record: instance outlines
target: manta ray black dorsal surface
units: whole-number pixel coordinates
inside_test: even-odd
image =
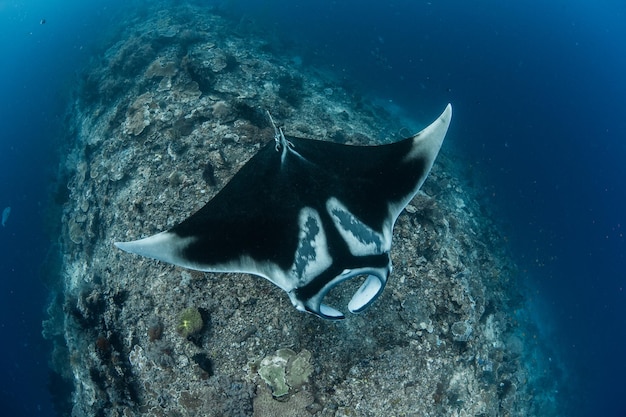
[[[382,293],[391,270],[390,251],[394,224],[398,216],[415,195],[428,175],[441,146],[450,123],[452,111],[449,104],[442,114],[430,125],[416,135],[394,143],[376,146],[355,146],[286,136],[277,128],[274,141],[268,143],[242,167],[227,185],[200,210],[170,230],[136,241],[114,243],[122,250],[192,269],[211,272],[244,272],[264,277],[286,291],[296,308],[328,319],[341,319],[345,316],[339,311],[322,303],[325,296],[338,283],[359,275],[368,276],[347,305],[352,313],[362,312]]]

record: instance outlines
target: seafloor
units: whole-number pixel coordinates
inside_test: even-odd
[[[399,140],[402,122],[347,88],[329,72],[307,67],[278,40],[255,33],[253,23],[245,18],[235,24],[214,11],[172,6],[157,13],[144,13],[120,23],[121,30],[106,50],[85,71],[68,119],[71,142],[58,174],[62,185],[56,199],[62,206],[60,282],[43,331],[55,346],[52,362],[58,397],[69,383],[71,398],[56,398],[60,408],[76,416],[559,416],[557,364],[549,358],[524,310],[524,299],[518,283],[519,272],[506,252],[505,241],[460,175],[461,169],[443,151],[422,190],[396,222],[392,252],[394,270],[384,294],[365,312],[334,323],[295,310],[284,292],[261,278],[238,274],[204,274],[117,251],[112,242],[140,238],[170,228],[204,205],[273,134],[264,112],[269,109],[288,135],[359,144]],[[330,305],[345,306],[357,283],[346,283],[330,295]]]

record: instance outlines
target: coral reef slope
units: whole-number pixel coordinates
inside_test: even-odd
[[[175,6],[141,19],[130,18],[118,40],[83,75],[79,94],[70,112],[74,140],[58,176],[66,180],[70,195],[63,207],[62,295],[51,305],[46,334],[55,344],[55,371],[73,383],[72,416],[247,416],[256,415],[377,416],[381,415],[458,416],[548,416],[556,406],[547,394],[556,388],[527,364],[533,342],[522,312],[523,300],[516,284],[518,272],[504,249],[505,240],[484,214],[444,150],[422,190],[396,222],[392,255],[394,270],[384,294],[365,312],[337,324],[295,311],[283,292],[257,277],[238,274],[204,274],[129,255],[113,248],[112,242],[139,238],[170,228],[204,205],[274,133],[264,114],[268,109],[289,135],[356,144],[382,143],[400,139],[401,122],[325,73],[304,66],[286,50],[275,56],[270,40],[206,10]],[[348,282],[329,295],[331,304],[346,305],[359,282]]]

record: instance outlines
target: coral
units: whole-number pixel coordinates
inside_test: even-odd
[[[195,102],[202,94],[199,85],[196,81],[191,81],[176,89],[171,92],[171,98],[181,103],[191,102]]]
[[[452,334],[455,341],[462,342],[467,342],[469,339],[473,331],[471,324],[465,321],[459,321],[454,323],[451,327]]]
[[[301,391],[294,394],[286,401],[281,401],[274,399],[267,387],[259,386],[257,389],[257,394],[253,401],[254,417],[263,417],[267,416],[280,417],[307,417],[311,415],[306,409],[315,401],[312,395],[309,391]]]
[[[137,371],[141,371],[146,369],[148,362],[147,358],[142,347],[138,345],[135,345],[130,353],[129,352],[128,358],[129,362],[133,368]]]
[[[310,362],[311,354],[308,350],[303,350],[296,355],[291,357],[290,357],[286,370],[286,381],[289,386],[295,389],[298,389],[308,382],[308,379],[314,369]]]
[[[163,332],[163,325],[159,322],[155,323],[149,327],[147,333],[150,341],[153,342],[161,339]]]
[[[272,390],[272,394],[276,397],[281,397],[289,393],[289,388],[286,381],[286,368],[288,359],[288,355],[282,355],[278,353],[274,356],[264,358],[261,362],[258,373],[261,377]],[[287,349],[283,349],[283,351],[287,351]]]
[[[303,350],[297,354],[292,349],[280,349],[272,356],[266,356],[261,362],[258,369],[258,373],[261,377],[271,389],[274,397],[281,397],[286,395],[291,391],[297,391],[307,382],[313,368],[310,362],[311,354],[308,350]]]
[[[227,103],[223,101],[219,101],[212,105],[212,113],[214,117],[223,121],[231,121],[236,119],[236,115],[233,111],[232,107]]]
[[[201,313],[197,308],[193,307],[189,307],[181,312],[180,316],[179,316],[177,329],[180,334],[185,338],[191,336],[200,332],[204,324]]]
[[[68,233],[71,241],[76,244],[78,244],[82,243],[84,235],[83,229],[81,225],[79,223],[72,219],[69,223]]]
[[[109,60],[109,67],[112,73],[133,74],[149,63],[153,59],[155,52],[147,38],[133,36],[123,42],[120,48],[111,50],[111,55],[107,57]]]
[[[137,98],[129,107],[126,114],[126,119],[123,127],[124,133],[131,135],[137,136],[143,132],[146,127],[150,125],[151,121],[150,116],[150,108],[153,99],[151,93],[145,93]]]
[[[303,94],[304,82],[302,77],[298,76],[284,75],[286,76],[281,76],[278,80],[279,86],[278,95],[283,99],[289,104],[295,108],[299,108],[302,104],[303,100]]]
[[[145,77],[149,79],[156,77],[173,77],[178,71],[175,62],[164,62],[160,59],[156,59],[147,69],[145,73]]]

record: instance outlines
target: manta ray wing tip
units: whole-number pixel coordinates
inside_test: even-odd
[[[132,242],[113,242],[113,245],[119,249],[120,249],[126,252],[130,252],[130,246],[132,246],[128,244]]]

